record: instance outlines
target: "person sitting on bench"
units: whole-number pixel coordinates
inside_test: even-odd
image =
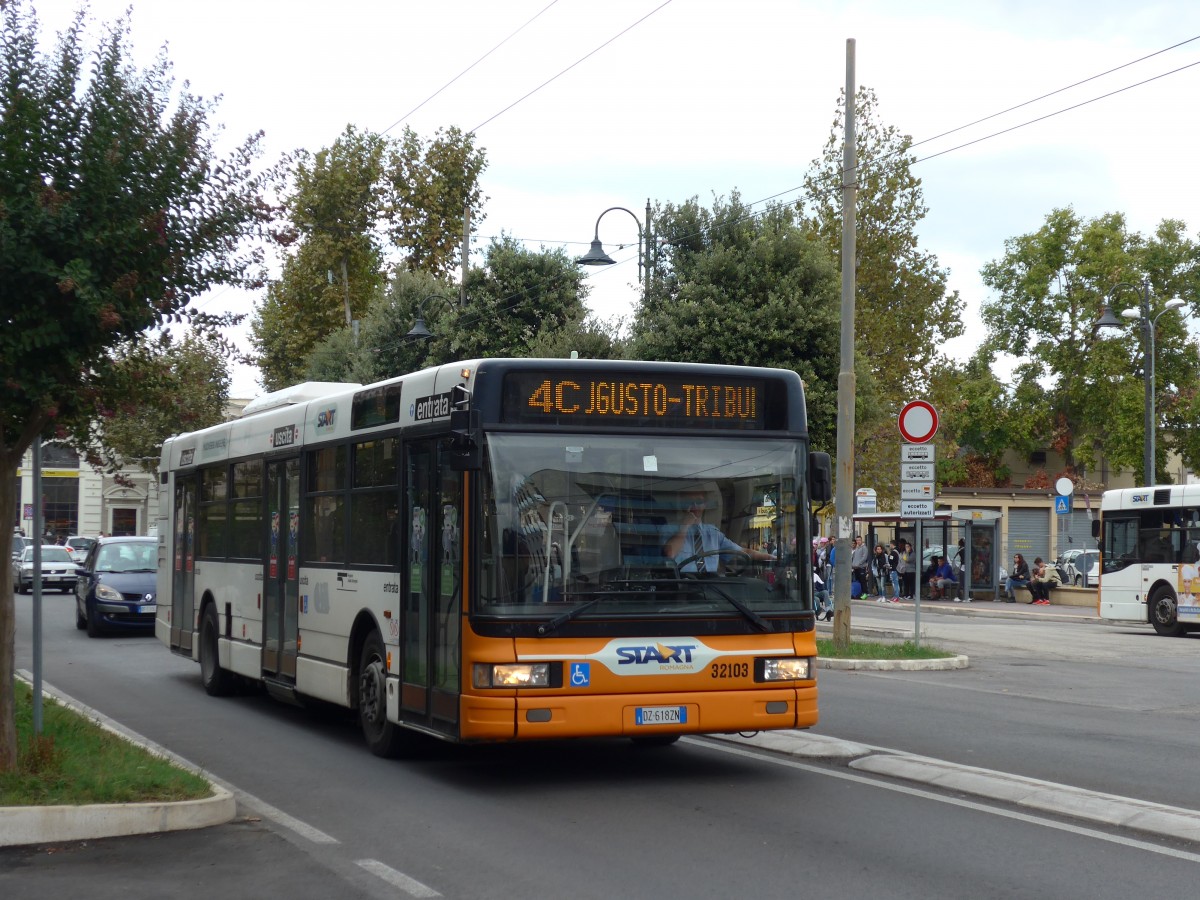
[[[929,582],[930,590],[930,599],[945,599],[948,590],[953,595],[957,588],[957,581],[954,576],[953,569],[944,556],[939,556],[936,572]]]
[[[1056,567],[1046,563],[1040,557],[1036,557],[1034,561],[1033,575],[1028,585],[1031,595],[1030,605],[1050,605],[1050,591],[1060,584],[1060,578]]]

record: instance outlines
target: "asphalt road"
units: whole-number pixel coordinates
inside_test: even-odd
[[[43,897],[67,893],[103,898],[136,896],[463,897],[765,896],[1118,898],[1192,896],[1200,848],[1039,815],[852,772],[839,765],[804,763],[707,739],[686,739],[674,747],[647,752],[622,741],[470,748],[435,745],[419,760],[396,762],[372,758],[344,715],[311,713],[255,695],[218,700],[203,695],[196,666],[172,656],[151,638],[88,639],[74,628],[67,598],[48,597],[45,618],[45,681],[195,763],[238,792],[240,821],[199,832],[0,851],[0,897]],[[926,630],[972,654],[970,670],[940,673],[822,673],[822,733],[1079,785],[1092,778],[1113,794],[1159,790],[1174,805],[1194,806],[1168,764],[1147,776],[1146,756],[1171,748],[1181,762],[1195,757],[1200,740],[1183,699],[1155,696],[1166,672],[1182,686],[1200,658],[1200,641],[1151,640],[1081,623],[995,621],[979,616],[926,615]],[[18,597],[18,666],[29,668],[28,597]],[[855,623],[902,627],[904,613],[855,607]],[[1133,655],[1120,650],[1140,640]]]

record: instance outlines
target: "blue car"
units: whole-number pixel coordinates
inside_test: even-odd
[[[109,627],[153,633],[156,613],[157,565],[157,539],[152,537],[129,537],[100,538],[89,550],[82,565],[78,568],[76,585],[77,627],[95,638]]]

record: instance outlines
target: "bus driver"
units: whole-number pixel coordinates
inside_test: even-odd
[[[681,496],[685,506],[684,512],[677,526],[668,526],[668,538],[664,546],[664,555],[674,561],[681,573],[719,573],[722,554],[740,554],[759,561],[775,561],[776,555],[757,550],[744,548],[730,539],[717,527],[702,521],[708,505],[707,493],[701,491],[688,491]]]

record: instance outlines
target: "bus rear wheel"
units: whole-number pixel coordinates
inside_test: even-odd
[[[236,680],[234,675],[220,666],[218,643],[220,631],[215,605],[210,604],[205,607],[201,623],[199,653],[203,688],[209,696],[227,696],[235,690]]]
[[[374,755],[387,758],[394,758],[404,755],[408,752],[415,737],[387,718],[386,651],[379,631],[372,631],[364,643],[360,656],[357,697],[359,722],[368,748]]]
[[[1186,629],[1179,623],[1177,613],[1177,601],[1175,595],[1169,589],[1161,587],[1151,595],[1149,603],[1150,613],[1150,621],[1158,635],[1170,637],[1179,637],[1186,635]]]

